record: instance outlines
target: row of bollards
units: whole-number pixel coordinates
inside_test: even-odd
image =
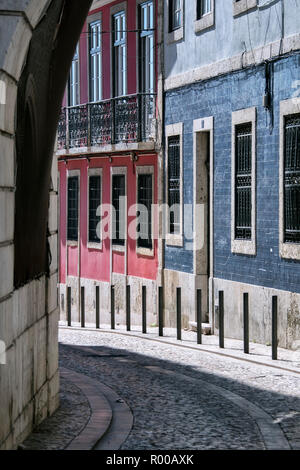
[[[272,359],[277,361],[278,333],[277,319],[278,315],[278,300],[277,296],[272,296]],[[243,293],[243,333],[244,353],[249,355],[249,293]],[[202,310],[201,305],[202,297],[202,293],[201,289],[197,289],[196,298],[197,341],[197,344],[202,344]],[[219,347],[224,350],[224,291],[219,291]],[[182,341],[182,313],[181,308],[182,304],[181,289],[179,286],[176,290],[176,308],[177,340]],[[163,287],[158,287],[158,333],[160,337],[164,337],[163,298]],[[147,291],[146,286],[142,286],[142,333],[147,335]],[[131,292],[129,284],[126,288],[126,325],[127,331],[131,331]],[[96,286],[95,308],[96,316],[96,329],[100,329],[100,287]],[[111,289],[111,329],[115,331],[115,288],[112,284]],[[81,286],[81,327],[85,329],[85,288]],[[71,315],[71,287],[67,287],[67,322],[68,326],[72,326]]]

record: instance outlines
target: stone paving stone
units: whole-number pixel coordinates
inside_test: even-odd
[[[110,386],[127,402],[134,414],[134,426],[122,449],[136,450],[141,449],[265,449],[265,443],[256,422],[248,413],[217,393],[209,392],[196,383],[188,380],[178,380],[174,377],[157,374],[146,368],[155,366],[180,373],[199,381],[205,381],[236,394],[264,410],[282,429],[292,448],[298,449],[300,436],[300,400],[299,391],[300,375],[260,365],[220,356],[205,352],[185,349],[136,337],[100,332],[60,329],[60,359],[63,366],[88,375]],[[93,357],[71,347],[73,345],[93,347],[95,351],[103,353],[103,357]]]
[[[61,377],[60,382],[60,407],[52,416],[47,419],[39,426],[32,433],[23,443],[26,450],[64,450],[68,445],[82,430],[90,418],[91,412],[88,400],[81,390],[71,382]]]

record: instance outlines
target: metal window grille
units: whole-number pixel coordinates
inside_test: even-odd
[[[91,23],[89,27],[90,37],[90,55],[89,60],[90,62],[89,66],[90,72],[90,102],[96,102],[102,100],[102,66],[101,59],[102,61],[101,44],[101,22],[99,19],[98,21]]]
[[[78,176],[68,177],[68,206],[67,229],[67,239],[73,241],[78,241],[78,198],[79,184],[79,180]]]
[[[252,227],[251,228],[252,214],[252,125],[251,123],[236,125],[235,152],[235,239],[251,239]]]
[[[205,15],[211,12],[212,10],[211,0],[197,0],[197,19],[199,19],[203,17]]]
[[[180,204],[181,200],[180,193],[180,136],[173,136],[168,138],[168,202],[169,208],[174,210],[170,210],[169,226],[169,230],[171,234],[180,234]]]
[[[182,20],[181,1],[182,0],[170,0],[169,21],[169,30],[170,32],[175,30],[181,27]]]
[[[152,175],[148,174],[138,175],[138,194],[139,216],[139,223],[137,229],[139,234],[138,243],[138,247],[148,248],[152,248],[152,186]]]
[[[286,242],[300,243],[300,114],[285,117],[285,134],[284,157],[284,238]]]
[[[112,203],[114,210],[112,233],[113,245],[124,245],[125,239],[125,204],[124,206],[125,198],[125,175],[113,175],[112,180]]]
[[[101,203],[101,175],[90,175],[89,178],[89,242],[99,243],[101,241],[99,235],[97,232],[97,228],[100,221],[100,215],[97,215],[97,211]]]

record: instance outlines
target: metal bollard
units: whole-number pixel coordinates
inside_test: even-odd
[[[181,341],[181,328],[182,324],[181,315],[181,288],[177,288],[176,295],[177,316],[177,340]]]
[[[146,304],[147,306],[146,299],[146,286],[142,286],[142,333],[145,334],[147,333],[146,313]]]
[[[71,287],[67,287],[67,318],[68,326],[71,327],[72,325],[71,307]]]
[[[224,293],[223,291],[219,291],[219,346],[220,348],[224,348]]]
[[[197,344],[202,344],[202,303],[201,305],[202,297],[202,293],[201,289],[197,289],[196,311],[197,313]]]
[[[131,314],[130,316],[131,310],[131,299],[130,297],[131,293],[131,289],[129,285],[127,285],[126,288],[126,323],[127,331],[131,331]]]
[[[272,300],[272,360],[277,360],[277,356],[278,338],[277,324],[278,316],[278,297],[273,295]]]
[[[96,329],[100,329],[100,287],[98,286],[96,286]]]
[[[163,337],[163,287],[159,287],[159,303],[158,308],[159,306],[159,313],[158,311],[159,316],[159,320],[158,318],[159,324],[159,336]]]
[[[115,297],[114,286],[111,286],[111,329],[114,330],[115,328]]]
[[[249,297],[248,293],[244,293],[243,296],[243,317],[244,337],[244,352],[245,354],[249,354]]]
[[[81,287],[81,327],[84,328],[85,328],[85,288],[83,287]]]

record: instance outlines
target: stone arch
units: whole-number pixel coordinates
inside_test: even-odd
[[[0,339],[6,346],[6,365],[0,365],[0,449],[15,448],[38,423],[55,410],[58,404],[57,316],[57,267],[55,260],[57,233],[55,210],[57,192],[55,187],[51,189],[49,198],[50,181],[55,186],[55,168],[52,164],[53,149],[60,106],[74,49],[92,0],[0,0],[0,78],[1,84],[0,117]],[[49,250],[51,248],[53,261],[50,265]]]

